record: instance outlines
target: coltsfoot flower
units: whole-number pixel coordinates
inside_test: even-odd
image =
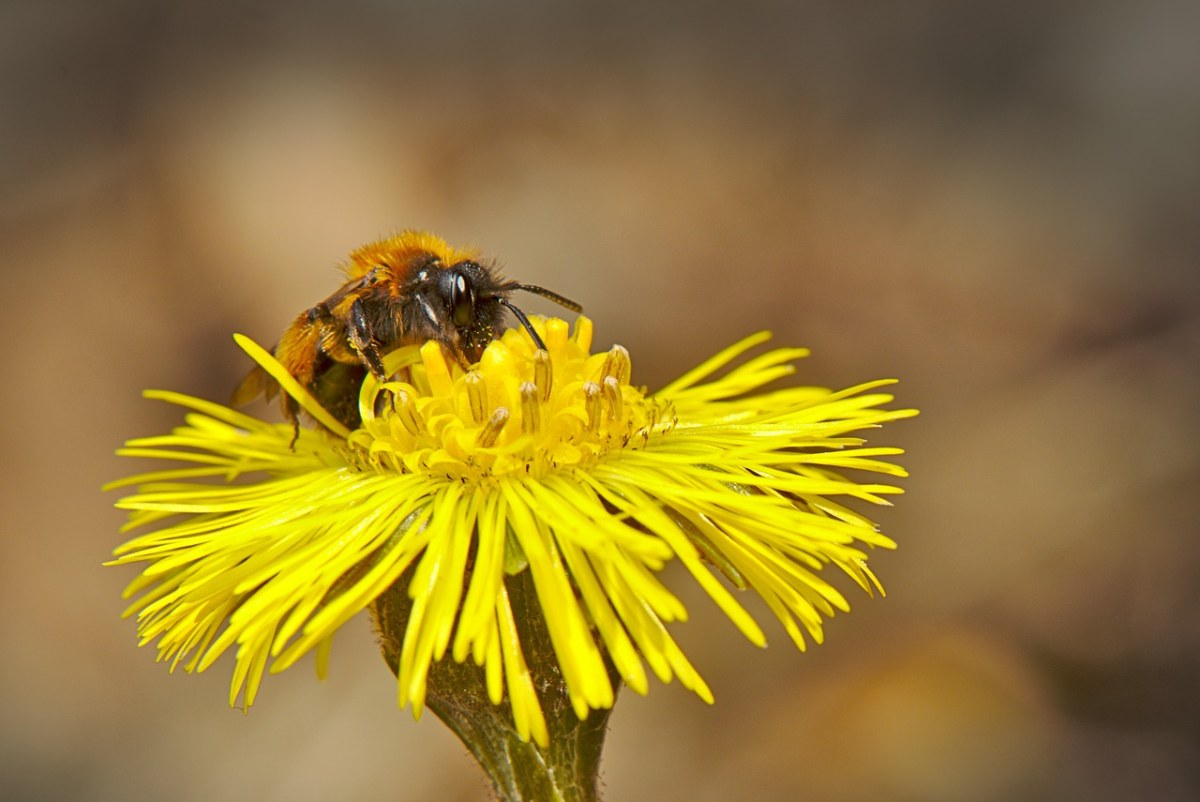
[[[401,580],[412,602],[397,668],[400,704],[422,712],[430,666],[445,658],[482,665],[491,702],[509,701],[519,737],[546,744],[547,727],[517,632],[504,577],[528,570],[572,707],[580,718],[615,701],[605,655],[626,685],[644,695],[651,672],[663,682],[675,679],[710,703],[712,692],[669,633],[668,624],[687,619],[687,609],[663,582],[662,568],[677,560],[750,641],[764,646],[765,633],[735,597],[735,589],[757,592],[798,647],[822,640],[822,620],[849,605],[823,572],[834,566],[869,593],[882,589],[865,562],[871,549],[895,547],[869,520],[845,505],[847,499],[883,505],[896,486],[849,480],[846,469],[902,477],[905,471],[882,458],[901,453],[897,448],[866,447],[855,433],[916,412],[882,409],[893,397],[875,390],[891,381],[876,381],[835,392],[815,387],[762,388],[791,373],[803,349],[774,349],[715,375],[770,337],[766,332],[744,339],[652,395],[631,383],[631,355],[622,347],[591,354],[592,322],[579,317],[573,332],[562,319],[533,320],[549,351],[537,351],[526,332],[510,330],[466,373],[434,343],[402,348],[387,357],[394,381],[365,380],[360,397],[362,427],[350,432],[321,408],[264,349],[239,336],[237,341],[324,428],[299,432],[199,399],[160,390],[145,394],[189,409],[185,424],[168,435],[130,440],[120,454],[189,463],[115,482],[112,486],[140,486],[116,505],[131,511],[126,529],[151,529],[118,548],[112,564],[148,564],[127,590],[143,644],[156,641],[160,660],[200,672],[231,648],[237,651],[229,702],[253,705],[265,671],[280,672],[312,650],[323,675],[334,632]]]

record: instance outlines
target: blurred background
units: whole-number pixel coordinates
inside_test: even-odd
[[[876,517],[902,546],[873,560],[888,598],[850,597],[855,611],[829,622],[826,644],[800,655],[768,620],[769,649],[755,650],[680,576],[694,619],[674,631],[718,696],[711,709],[675,685],[623,694],[612,721],[602,777],[608,800],[1190,800],[1200,796],[1200,462],[1200,269],[1200,6],[1189,2],[831,3],[282,2],[8,1],[0,5],[0,250],[4,319],[0,573],[0,774],[6,800],[488,800],[488,789],[466,752],[432,715],[418,723],[394,706],[395,687],[363,618],[338,637],[328,682],[316,682],[310,664],[269,678],[251,716],[226,707],[229,656],[204,675],[169,675],[119,615],[132,569],[102,569],[123,518],[99,485],[139,467],[112,454],[125,438],[163,432],[180,420],[176,409],[138,398],[143,387],[169,388],[224,401],[250,364],[229,339],[238,330],[269,344],[292,317],[338,285],[337,265],[354,246],[406,227],[423,227],[496,256],[510,275],[578,298],[596,322],[598,346],[620,341],[634,353],[635,380],[655,388],[743,334],[770,327],[780,343],[812,347],[799,381],[838,386],[895,375],[899,402],[923,413],[873,434],[875,444],[905,446],[909,493]],[[529,312],[558,312],[540,299],[525,299]]]

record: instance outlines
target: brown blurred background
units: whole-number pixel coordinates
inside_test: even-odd
[[[675,631],[718,695],[711,709],[674,685],[622,696],[612,723],[603,774],[608,800],[1182,800],[1200,797],[1200,483],[1196,415],[1200,410],[1200,55],[1200,6],[1188,2],[802,4],[377,2],[315,3],[9,2],[0,7],[0,252],[4,261],[3,538],[0,542],[0,796],[14,800],[487,800],[482,776],[439,722],[395,709],[393,684],[362,619],[339,637],[327,683],[303,666],[270,678],[251,716],[225,706],[231,660],[200,676],[169,675],[118,616],[131,570],[101,569],[123,519],[98,486],[138,467],[111,454],[125,438],[165,431],[178,411],[138,398],[143,387],[165,387],[223,400],[248,366],[229,333],[270,341],[294,315],[337,285],[336,265],[353,246],[403,227],[425,227],[498,256],[512,275],[582,300],[603,345],[619,340],[634,353],[636,379],[655,387],[736,338],[768,326],[782,343],[813,347],[800,381],[833,385],[897,375],[900,401],[924,413],[878,433],[876,442],[908,447],[909,494],[877,516],[902,547],[874,561],[890,593],[830,622],[827,644],[799,655],[769,620],[770,649],[754,650],[679,576],[695,618]]]

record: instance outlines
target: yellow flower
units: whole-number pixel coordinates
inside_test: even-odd
[[[712,377],[769,336],[761,333],[730,347],[653,395],[631,384],[630,354],[621,347],[591,355],[591,322],[580,317],[572,334],[561,319],[533,320],[549,351],[538,352],[525,332],[511,329],[466,373],[434,343],[402,348],[388,357],[388,369],[405,380],[365,380],[360,397],[361,428],[350,432],[325,412],[263,349],[243,337],[236,339],[326,430],[295,432],[206,401],[160,390],[145,395],[188,408],[186,424],[168,435],[131,440],[119,454],[191,463],[115,482],[140,488],[116,505],[131,511],[126,529],[153,528],[118,548],[111,564],[148,563],[126,592],[143,644],[156,640],[160,660],[201,672],[231,647],[237,650],[229,703],[253,704],[266,668],[280,672],[314,649],[322,675],[335,630],[404,577],[412,604],[397,669],[400,701],[421,714],[431,664],[446,657],[482,665],[493,704],[508,698],[519,735],[545,745],[547,729],[514,624],[504,576],[528,570],[572,705],[580,718],[615,701],[604,654],[627,685],[644,695],[650,671],[665,683],[674,678],[711,703],[709,688],[670,635],[666,624],[687,619],[683,603],[661,582],[663,566],[676,559],[753,644],[765,645],[765,634],[730,589],[751,589],[761,596],[799,648],[822,639],[822,619],[849,605],[820,571],[834,565],[869,593],[880,585],[865,564],[870,548],[895,546],[870,521],[842,504],[848,498],[882,505],[895,486],[857,483],[841,475],[846,468],[904,477],[904,470],[881,459],[900,450],[865,446],[852,433],[916,413],[879,408],[893,398],[872,390],[890,381],[876,381],[838,392],[808,386],[762,391],[762,387],[791,373],[803,349],[774,349]]]

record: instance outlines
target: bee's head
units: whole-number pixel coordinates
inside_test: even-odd
[[[527,331],[538,348],[545,350],[544,344],[524,313],[508,299],[511,293],[520,289],[544,296],[576,312],[582,311],[580,306],[560,295],[536,286],[502,280],[494,267],[486,266],[472,260],[462,260],[439,271],[436,280],[436,293],[443,303],[444,321],[458,332],[461,345],[473,358],[478,358],[486,344],[496,337],[503,324],[504,310],[510,311]]]
[[[436,283],[436,294],[443,302],[446,322],[460,330],[471,326],[478,318],[477,308],[480,300],[480,292],[485,293],[485,301],[495,296],[496,288],[491,276],[478,263],[471,261],[463,261],[437,272]]]

